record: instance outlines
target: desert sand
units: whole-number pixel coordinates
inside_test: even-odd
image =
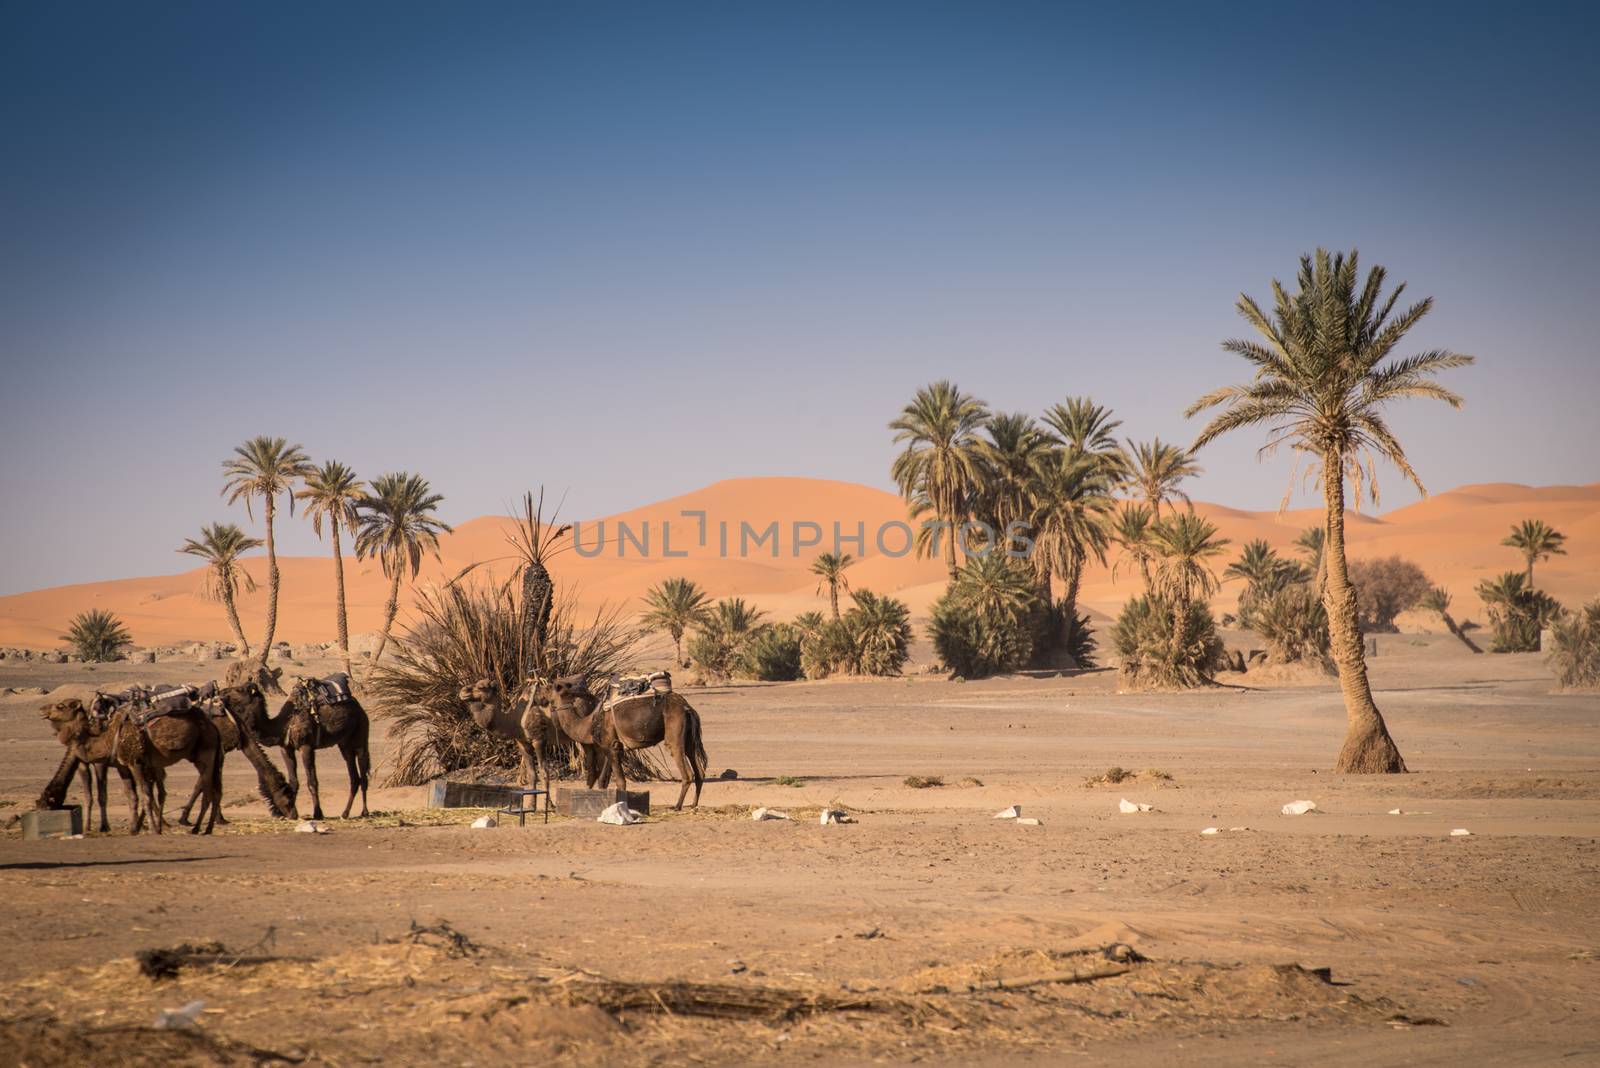
[[[885,554],[875,542],[878,529],[906,519],[905,504],[893,494],[857,484],[798,478],[754,478],[721,481],[701,490],[579,526],[583,548],[592,552],[604,524],[605,549],[593,558],[569,551],[557,557],[552,569],[575,603],[587,611],[608,605],[636,611],[642,592],[665,577],[687,575],[715,598],[738,594],[780,619],[825,606],[808,569],[816,553],[830,548],[835,521],[847,535],[864,526],[866,545],[843,547],[861,559],[846,575],[854,587],[895,594],[921,616],[944,589],[940,562]],[[1600,489],[1600,484],[1532,488],[1510,484],[1465,486],[1380,515],[1352,514],[1348,532],[1350,558],[1399,554],[1417,562],[1453,596],[1457,620],[1483,620],[1474,589],[1479,580],[1522,566],[1519,555],[1499,543],[1516,521],[1539,517],[1568,536],[1568,553],[1539,564],[1538,585],[1572,608],[1600,594]],[[87,608],[109,609],[124,620],[139,645],[232,639],[221,607],[200,597],[202,571],[59,587],[0,598],[0,646],[55,648],[67,620]],[[293,643],[330,640],[334,633],[331,557],[285,557],[277,638]],[[508,519],[484,517],[463,523],[443,539],[440,560],[428,560],[418,581],[437,584],[475,563],[485,575],[509,568]],[[1321,521],[1318,511],[1250,512],[1199,502],[1196,506],[1234,546],[1259,536],[1287,555],[1301,530]],[[346,567],[351,633],[377,630],[389,587],[376,562],[348,561]],[[1092,566],[1086,573],[1081,602],[1100,617],[1112,616],[1136,589],[1137,580],[1114,581],[1109,567]],[[239,602],[247,636],[256,641],[265,615],[265,559],[255,555],[246,565],[263,587]],[[825,544],[793,551],[794,523],[818,523]],[[619,523],[638,536],[649,528],[649,555],[619,537]],[[775,521],[778,525],[778,554],[754,539]],[[1237,584],[1226,584],[1215,603],[1224,611],[1237,599]],[[754,530],[749,555],[739,556],[743,523]],[[707,544],[698,544],[699,521],[682,513],[705,512]],[[1407,620],[1411,629],[1442,629],[1435,619]],[[719,525],[729,528],[729,555],[720,554]],[[884,535],[890,553],[902,548],[903,534]],[[669,523],[671,543],[663,544],[662,530]]]
[[[1266,690],[1230,686],[1182,695],[1118,694],[1113,671],[955,683],[936,676],[689,688],[703,715],[712,773],[737,768],[738,780],[708,782],[702,810],[621,828],[568,820],[471,830],[472,812],[424,813],[419,788],[374,790],[375,820],[332,823],[329,835],[298,834],[264,817],[245,764],[230,756],[224,790],[233,823],[214,837],[129,838],[119,798],[113,836],[38,843],[0,836],[0,1059],[12,1063],[260,1063],[273,1056],[309,1063],[791,1063],[1576,1064],[1600,1062],[1600,696],[1556,694],[1537,655],[1473,656],[1450,638],[1385,634],[1371,663],[1377,694],[1413,774],[1343,778],[1327,773],[1344,726],[1340,698],[1332,684]],[[0,804],[27,806],[60,752],[36,715],[40,696],[0,696]],[[0,686],[43,686],[56,695],[204,670],[206,665],[57,665],[0,663]],[[253,960],[152,982],[131,958],[142,949],[218,941]],[[198,1030],[148,1031],[159,1012],[203,1001]],[[337,761],[323,760],[325,802],[345,797]],[[1113,764],[1142,773],[1119,785],[1085,785]],[[818,826],[823,806],[848,808],[856,825]],[[751,822],[756,805],[785,809],[793,822]],[[379,781],[392,748],[380,723],[375,745]],[[473,944],[412,930],[444,922]],[[696,1015],[754,1005],[758,1020]],[[1038,827],[992,818],[1015,803]],[[1319,812],[1288,818],[1281,806],[1314,799]],[[909,775],[942,777],[943,787],[909,789]],[[192,777],[181,770],[171,780],[180,799]],[[1120,815],[1123,797],[1154,811]],[[656,806],[675,788],[652,783]]]

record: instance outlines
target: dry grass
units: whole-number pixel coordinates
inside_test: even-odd
[[[902,784],[913,789],[924,789],[941,787],[945,785],[941,777],[912,775],[905,778]]]

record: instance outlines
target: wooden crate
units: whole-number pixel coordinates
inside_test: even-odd
[[[83,834],[83,810],[81,806],[74,805],[62,808],[31,810],[23,813],[21,818],[22,836],[26,840],[61,838]]]
[[[501,809],[520,806],[522,802],[515,792],[521,787],[464,783],[448,781],[435,781],[431,786],[427,804],[427,808],[484,808]]]
[[[632,791],[588,789],[558,787],[556,791],[556,807],[559,812],[580,819],[596,819],[605,809],[618,802],[625,801],[630,809],[642,815],[648,815],[650,810],[650,796],[648,791]]]

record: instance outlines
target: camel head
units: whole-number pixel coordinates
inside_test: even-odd
[[[587,711],[593,704],[593,698],[584,685],[585,679],[581,674],[550,679],[535,675],[530,678],[531,685],[529,703],[548,711],[557,707]]]
[[[266,696],[260,684],[253,678],[241,684],[222,687],[217,690],[216,696],[227,710],[242,723],[249,725],[253,731],[256,725],[267,717]]]
[[[58,734],[64,745],[75,739],[81,739],[93,733],[89,711],[80,699],[74,698],[42,705],[40,709],[40,714]]]
[[[264,693],[284,694],[281,684],[282,667],[268,669],[256,659],[235,662],[228,667],[223,683],[230,688],[242,686],[247,682],[253,682]]]
[[[493,679],[478,679],[471,685],[458,690],[457,698],[465,705],[474,721],[482,728],[488,729],[503,707],[501,687]]]

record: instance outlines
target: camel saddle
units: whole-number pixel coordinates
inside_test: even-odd
[[[99,714],[107,716],[114,710],[121,709],[125,711],[130,722],[140,727],[159,717],[189,711],[199,704],[209,701],[216,696],[217,688],[214,681],[199,687],[183,684],[158,684],[154,686],[135,686],[115,694],[97,693],[94,705]]]
[[[327,677],[321,678],[302,677],[297,682],[296,691],[298,696],[302,696],[314,714],[317,707],[333,705],[350,701],[353,696],[348,676],[344,673],[336,673]]]
[[[614,676],[611,681],[605,704],[608,709],[621,701],[641,697],[651,697],[672,692],[671,673],[663,670],[647,674],[628,676]]]

